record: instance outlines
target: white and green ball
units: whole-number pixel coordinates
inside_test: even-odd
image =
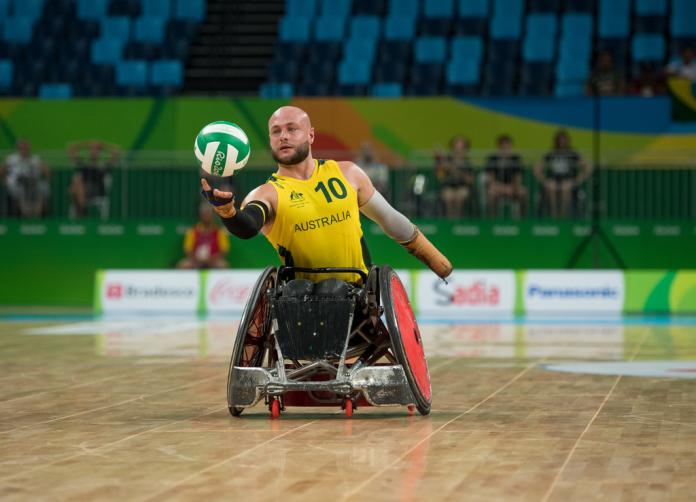
[[[249,159],[250,151],[250,146],[248,138],[244,131],[236,124],[224,121],[216,121],[205,126],[196,137],[194,148],[196,158],[201,162],[201,166],[204,171],[210,174],[223,177],[233,175],[234,171],[244,167]]]

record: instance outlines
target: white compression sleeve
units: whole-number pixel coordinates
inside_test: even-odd
[[[415,225],[406,217],[391,206],[378,191],[375,190],[372,196],[360,209],[366,216],[380,225],[380,226],[387,235],[399,243],[404,243],[413,239],[416,231]]]

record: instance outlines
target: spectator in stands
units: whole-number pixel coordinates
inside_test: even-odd
[[[117,145],[98,140],[87,140],[73,143],[68,146],[68,153],[74,165],[75,169],[69,189],[71,200],[70,217],[87,217],[87,206],[96,206],[102,219],[107,219],[109,211],[109,190],[111,182],[111,172],[120,160],[122,152],[121,148]]]
[[[474,174],[468,154],[470,143],[465,136],[454,136],[450,142],[450,148],[448,154],[436,153],[435,160],[436,176],[440,184],[440,195],[445,207],[445,216],[450,219],[457,219],[463,216],[466,203],[472,197],[474,184]]]
[[[655,69],[655,65],[649,62],[643,62],[641,66],[639,75],[631,82],[630,88],[630,92],[635,95],[646,97],[650,97],[663,94],[666,92],[664,80]]]
[[[623,94],[625,85],[623,76],[615,69],[612,54],[606,51],[602,51],[597,58],[597,63],[588,83],[586,91],[588,95],[618,95]]]
[[[391,200],[389,185],[389,169],[388,165],[378,160],[369,142],[364,142],[357,158],[355,162],[362,167],[371,179],[375,188],[388,200]]]
[[[683,49],[681,59],[676,60],[669,63],[666,68],[666,72],[668,76],[683,78],[690,80],[692,82],[696,82],[696,64],[694,48],[688,47]]]
[[[561,129],[554,136],[552,150],[545,154],[541,161],[535,165],[534,170],[535,176],[544,189],[544,200],[548,205],[552,218],[569,217],[572,206],[577,206],[578,189],[591,173],[590,165],[571,147],[570,135],[565,131]]]
[[[228,233],[220,228],[216,223],[215,213],[211,205],[207,203],[202,203],[199,209],[199,221],[192,227],[187,230],[184,240],[184,247],[185,257],[177,263],[177,269],[187,269],[228,268],[228,263],[225,257],[230,247]]]
[[[497,139],[497,152],[489,156],[486,161],[485,171],[486,181],[486,203],[489,216],[496,218],[500,201],[506,200],[515,204],[517,211],[517,217],[526,215],[528,192],[522,181],[523,169],[521,157],[513,149],[513,140],[508,134],[502,134]]]
[[[38,155],[32,153],[30,140],[25,139],[19,139],[16,144],[16,151],[8,156],[0,168],[0,179],[4,177],[8,196],[8,215],[23,218],[39,218],[45,216],[48,208],[49,188],[49,182],[50,172],[47,166]]]

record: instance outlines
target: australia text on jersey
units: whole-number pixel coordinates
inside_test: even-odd
[[[352,218],[350,210],[338,212],[328,217],[323,217],[309,220],[295,224],[294,229],[295,232],[301,232],[320,228],[342,222]]]

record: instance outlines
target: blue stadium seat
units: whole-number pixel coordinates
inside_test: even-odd
[[[150,65],[150,84],[155,86],[166,87],[171,87],[178,88],[182,86],[183,82],[183,66],[181,60],[161,60],[157,61],[153,61]]]
[[[380,82],[372,85],[371,90],[371,95],[375,97],[384,98],[397,98],[403,96],[403,88],[401,82]]]
[[[420,16],[420,0],[389,0],[388,12],[388,16],[409,17],[415,19]]]
[[[270,64],[268,70],[268,81],[273,82],[293,82],[297,80],[299,72],[298,65],[292,60],[282,60],[280,61],[276,61]],[[305,68],[305,73],[312,73]]]
[[[608,38],[600,39],[598,43],[598,48],[600,52],[609,52],[612,56],[615,69],[621,72],[626,68],[629,47],[629,43],[623,36],[618,38]]]
[[[696,37],[696,22],[693,21],[696,19],[696,3],[692,0],[672,0],[672,7],[670,19],[670,31],[672,36],[676,38],[691,38]]]
[[[88,19],[95,20],[101,19],[107,15],[108,0],[77,0],[77,16],[79,19],[88,20]]]
[[[91,51],[91,62],[97,64],[114,64],[122,60],[123,41],[116,39],[97,39],[92,42]]]
[[[285,17],[306,17],[310,19],[314,17],[317,11],[317,0],[286,0],[285,5]]]
[[[528,37],[524,39],[522,50],[523,60],[527,62],[549,62],[554,59],[555,51],[555,44],[549,42],[549,40],[537,37]]]
[[[415,40],[414,53],[414,59],[416,63],[442,63],[445,61],[447,54],[447,46],[446,39],[442,37],[420,37]]]
[[[329,41],[317,41],[313,42],[307,46],[307,52],[306,59],[311,62],[315,61],[317,62],[330,61],[335,63],[341,56],[343,43],[341,41],[335,40]]]
[[[337,77],[338,84],[353,84],[366,85],[370,82],[371,64],[366,61],[352,61],[344,60],[339,63]]]
[[[459,0],[458,5],[458,15],[454,22],[454,32],[461,35],[484,36],[487,30],[489,5],[488,0]]]
[[[376,41],[369,38],[352,38],[347,40],[344,46],[344,60],[354,61],[364,60],[371,63],[374,61],[376,53]]]
[[[12,60],[6,59],[0,59],[0,89],[7,89],[11,87],[13,81],[14,71],[14,64]]]
[[[661,35],[649,34],[638,34],[634,36],[632,43],[632,57],[634,62],[642,62],[647,61],[662,62],[665,57],[665,40]]]
[[[591,15],[587,14],[569,13],[571,14],[565,14],[562,19],[561,32],[562,36],[567,37],[583,37],[581,38],[591,37],[593,32],[593,19]]]
[[[27,17],[35,21],[41,17],[44,8],[45,0],[15,0],[13,3],[13,8],[12,15],[19,17]]]
[[[599,5],[598,24],[598,34],[600,38],[613,38],[628,37],[630,25],[630,0],[601,0]]]
[[[526,25],[526,38],[544,38],[551,43],[555,40],[557,29],[557,20],[555,14],[542,13],[544,14],[534,13],[527,16]]]
[[[320,41],[334,41],[338,42],[342,41],[345,35],[346,23],[346,18],[329,15],[324,15],[319,18],[315,24],[315,40]]]
[[[165,19],[160,17],[139,17],[134,19],[133,24],[133,40],[139,42],[161,43],[164,41],[165,31]]]
[[[355,38],[357,37],[375,40],[379,39],[381,31],[381,20],[379,17],[370,15],[358,15],[351,19],[349,32],[351,37]]]
[[[13,16],[4,19],[4,36],[4,40],[12,43],[25,44],[31,41],[33,32],[34,19],[27,17],[19,17]]]
[[[147,62],[142,60],[132,60],[128,61],[121,61],[116,64],[116,84],[125,87],[130,87],[145,88],[147,85]]]
[[[384,38],[387,40],[411,40],[415,37],[416,27],[416,22],[415,18],[406,16],[389,16],[385,19],[384,34]]]
[[[555,97],[562,98],[580,97],[583,96],[584,90],[584,85],[580,83],[561,82],[557,82],[554,92]]]
[[[495,14],[491,21],[490,32],[491,38],[496,39],[517,39],[521,36],[522,16],[502,14]]]
[[[111,39],[118,39],[124,41],[124,42],[130,39],[131,25],[130,18],[125,16],[120,16],[116,17],[106,17],[101,20],[101,28],[100,33],[102,38]]]
[[[451,21],[454,16],[454,4],[453,0],[429,0],[424,3],[423,15],[420,24],[420,30],[423,35],[440,36],[449,36]]]
[[[350,13],[352,8],[352,0],[320,0],[319,14],[324,17],[330,16],[337,17],[345,20]]]
[[[142,15],[147,16],[154,16],[166,18],[170,18],[172,14],[172,0],[142,0]]]
[[[205,21],[206,13],[206,0],[175,0],[174,18],[199,22]]]
[[[667,13],[667,0],[635,0],[635,11],[636,15],[641,16],[665,16]]]
[[[559,58],[564,59],[574,59],[585,60],[589,59],[592,49],[592,42],[590,38],[563,37],[560,42],[558,48],[559,54]]]
[[[451,61],[473,61],[480,62],[483,55],[483,43],[481,37],[472,37],[458,36],[451,39]]]
[[[560,59],[557,64],[556,73],[557,81],[562,82],[581,83],[583,86],[589,75],[589,62],[584,62],[572,59]]]
[[[518,19],[520,22],[524,14],[524,0],[493,0],[493,16],[507,16],[514,19]]]
[[[487,18],[489,13],[489,0],[458,0],[458,16],[464,18]]]
[[[480,77],[480,69],[479,62],[474,60],[459,60],[455,61],[451,61],[446,68],[446,82],[450,84],[472,86],[472,87],[479,83]]]
[[[260,98],[289,98],[293,97],[293,85],[288,82],[268,82],[261,84],[259,91]]]
[[[550,91],[550,86],[554,73],[554,68],[553,63],[547,62],[526,62],[522,68],[522,74],[519,92],[520,95],[533,96],[541,96],[548,95]]]
[[[68,99],[72,97],[73,91],[71,84],[67,83],[45,83],[40,85],[38,93],[39,98],[44,99]]]
[[[296,17],[284,17],[280,19],[279,34],[279,40],[283,42],[307,42],[310,38],[310,21],[308,18]]]

